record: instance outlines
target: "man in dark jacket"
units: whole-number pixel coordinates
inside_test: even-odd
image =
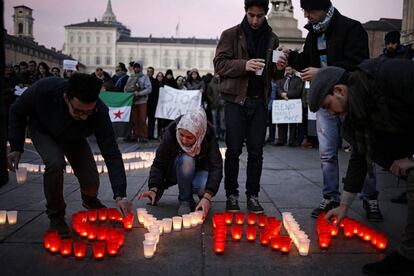
[[[269,0],[245,0],[245,8],[246,14],[242,23],[223,32],[218,44],[214,60],[215,72],[220,75],[220,90],[222,97],[225,101],[226,144],[227,146],[225,162],[225,186],[227,199],[226,206],[227,211],[239,211],[238,198],[239,194],[238,187],[239,157],[242,152],[243,144],[246,139],[248,155],[246,188],[247,206],[250,212],[260,213],[264,211],[258,199],[263,158],[263,142],[265,138],[267,119],[267,103],[271,88],[271,82],[272,76],[276,70],[276,66],[272,61],[272,51],[278,47],[279,43],[278,37],[273,33],[265,18],[268,11]],[[280,62],[278,66],[280,70],[284,67],[284,63]]]
[[[311,82],[319,69],[328,66],[335,66],[343,68],[348,71],[354,71],[359,63],[365,59],[369,58],[368,39],[367,33],[359,22],[341,15],[333,6],[330,0],[301,0],[301,6],[304,10],[304,14],[309,23],[304,27],[309,30],[302,53],[291,52],[289,56],[289,65],[298,70],[303,70],[301,75],[303,80]],[[339,116],[328,114],[325,109],[320,109],[317,113],[317,131],[319,143],[319,150],[323,176],[323,198],[318,207],[312,211],[311,216],[315,218],[320,214],[339,205],[340,194],[339,189],[338,149],[342,139],[340,132],[341,121]],[[382,216],[378,203],[378,192],[376,188],[375,174],[367,178],[361,198],[369,220],[382,221]]]
[[[363,62],[360,66],[360,70],[348,75],[344,69],[336,67],[330,67],[320,70],[311,85],[309,100],[310,111],[316,112],[320,108],[325,108],[330,114],[340,114],[345,116],[343,128],[344,137],[353,147],[352,153],[348,166],[340,206],[330,211],[327,215],[327,219],[334,215],[338,217],[339,222],[345,216],[357,193],[361,191],[366,173],[372,173],[372,163],[374,162],[389,170],[396,176],[407,177],[407,193],[408,205],[407,222],[399,250],[390,254],[382,261],[364,266],[363,271],[370,275],[385,275],[389,274],[398,275],[403,272],[414,272],[414,132],[413,128],[414,122],[414,61],[399,59],[377,59]]]
[[[389,32],[385,35],[384,40],[385,47],[383,51],[383,54],[380,55],[380,57],[389,58],[400,58],[413,60],[414,58],[414,50],[410,49],[412,48],[408,46],[401,45],[400,38],[400,32],[398,31],[392,31],[390,32]]]
[[[86,138],[92,134],[96,136],[97,142],[107,166],[112,188],[117,205],[125,215],[131,210],[131,204],[126,197],[126,177],[122,157],[117,145],[106,105],[98,98],[102,82],[93,76],[79,73],[74,75],[68,80],[57,78],[48,78],[37,82],[26,91],[12,106],[10,111],[9,136],[11,151],[8,156],[9,169],[13,171],[17,169],[21,154],[24,150],[25,131],[27,123],[35,147],[46,166],[43,181],[47,212],[50,222],[50,228],[58,230],[62,236],[69,235],[69,229],[64,219],[66,207],[63,196],[63,172],[66,165],[65,158],[69,161],[80,183],[83,206],[88,209],[96,209],[105,207],[98,199],[99,177],[95,161],[89,145]]]

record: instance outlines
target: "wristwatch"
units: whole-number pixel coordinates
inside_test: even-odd
[[[409,157],[408,158],[409,160],[413,162],[414,162],[414,154],[413,154]]]

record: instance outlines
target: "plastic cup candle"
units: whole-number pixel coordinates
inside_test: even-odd
[[[257,215],[254,213],[248,213],[247,218],[247,224],[250,225],[255,225],[256,223],[256,219]]]
[[[264,214],[259,214],[257,218],[258,222],[258,226],[261,228],[264,228],[266,225],[267,220],[267,216]]]
[[[195,213],[197,212],[192,212],[190,213],[191,219],[191,226],[197,226],[199,221],[198,222],[199,218],[198,220],[198,214]]]
[[[101,241],[97,241],[99,242],[95,242],[92,247],[93,251],[94,258],[97,260],[103,259],[105,254],[106,245],[105,242]]]
[[[2,210],[1,212],[0,210],[0,225],[2,225],[6,223],[7,217],[7,211]]]
[[[128,215],[127,216],[123,218],[123,226],[125,230],[131,230],[133,227],[134,216],[133,213],[128,213]]]
[[[214,241],[214,252],[219,255],[219,254],[223,254],[225,249],[225,241]]]
[[[354,233],[354,228],[353,224],[349,223],[345,223],[347,224],[344,224],[344,235],[346,238],[350,238],[353,237]]]
[[[198,224],[203,224],[203,215],[204,215],[203,211],[199,210],[200,211],[196,211],[196,212],[198,219]]]
[[[26,182],[27,180],[27,168],[23,167],[16,169],[16,179],[18,184],[22,184]]]
[[[247,240],[251,241],[255,241],[256,237],[257,231],[256,227],[252,225],[248,225],[246,228],[246,236]]]
[[[139,223],[143,224],[144,220],[144,215],[147,214],[147,210],[144,208],[138,208],[136,209],[137,215],[137,216]]]
[[[226,224],[228,225],[232,224],[233,218],[233,213],[229,212],[225,212],[224,215],[224,219]]]
[[[97,235],[97,226],[92,224],[88,224],[87,232],[87,236],[88,240],[90,240],[91,241],[96,239]]]
[[[237,212],[235,215],[236,220],[236,224],[241,225],[243,225],[244,224],[245,214],[241,212]]]
[[[225,223],[224,214],[222,213],[215,213],[213,216],[213,228],[216,228],[217,224],[224,223]]]
[[[89,223],[85,222],[81,223],[79,225],[79,233],[81,237],[87,237],[88,235],[88,229]]]
[[[182,216],[183,220],[183,226],[186,230],[187,229],[191,228],[191,216],[187,214],[188,215],[184,215]]]
[[[260,232],[260,241],[261,245],[268,245],[270,243],[269,234],[268,230],[264,229],[261,229]]]
[[[161,236],[163,233],[163,224],[162,220],[156,220],[153,225],[157,226]]]
[[[118,251],[118,245],[117,241],[112,239],[113,240],[110,240],[106,241],[106,244],[107,252],[109,256],[113,256],[117,255]]]
[[[321,233],[319,236],[319,245],[321,249],[327,249],[329,247],[331,239],[331,235],[327,233]]]
[[[102,241],[107,239],[107,227],[103,226],[99,227],[97,227],[96,231],[97,235],[97,239]]]
[[[152,258],[154,254],[155,250],[155,241],[152,241],[144,240],[143,243],[144,257],[147,258]]]
[[[163,230],[166,233],[170,233],[172,229],[172,219],[170,218],[165,218],[162,220]]]
[[[73,244],[73,248],[74,254],[76,259],[80,259],[79,260],[84,258],[86,254],[86,243],[83,241],[75,241]]]
[[[385,250],[387,246],[388,238],[385,234],[379,233],[377,233],[376,236],[376,248],[379,250]]]
[[[49,239],[50,246],[49,247],[50,252],[53,253],[59,252],[60,247],[61,243],[61,239],[60,239],[59,235],[51,235]]]
[[[278,236],[272,236],[270,240],[270,245],[273,250],[279,250],[280,248],[281,243],[280,242],[280,237]]]
[[[182,217],[180,216],[176,216],[172,218],[173,227],[174,231],[180,231],[182,226]]]
[[[95,222],[97,219],[98,211],[95,209],[90,209],[92,210],[88,210],[88,220],[91,222]]]
[[[9,224],[12,225],[17,223],[17,217],[18,211],[7,211],[7,219]]]
[[[106,208],[101,208],[103,209],[99,209],[98,212],[99,221],[103,222],[107,220],[108,212]]]
[[[72,240],[70,239],[63,239],[62,241],[61,239],[60,251],[61,255],[65,257],[69,256],[71,254],[72,250]]]
[[[109,221],[117,221],[120,216],[121,218],[121,215],[117,209],[115,208],[112,208],[108,209],[108,217]]]
[[[241,225],[233,225],[231,229],[232,229],[232,239],[235,241],[240,241],[242,236],[242,233],[243,229]]]
[[[280,239],[280,250],[282,253],[286,253],[290,252],[292,240],[290,237],[285,236],[281,236]]]
[[[158,236],[154,233],[150,232],[151,233],[146,233],[144,234],[145,240],[150,241],[156,242],[157,241],[157,237],[155,236]]]
[[[52,237],[60,238],[59,237],[58,232],[53,230],[54,231],[47,231],[44,235],[44,248],[47,250],[51,249],[50,248],[50,242]]]
[[[330,224],[330,232],[332,237],[336,237],[338,234],[338,229],[339,228],[335,227],[336,226],[332,224],[331,226]]]
[[[300,255],[303,256],[307,256],[309,254],[310,240],[308,239],[299,239],[298,244],[298,250]]]
[[[364,241],[369,241],[367,242],[371,241],[373,233],[373,231],[367,227],[365,230],[363,238]]]

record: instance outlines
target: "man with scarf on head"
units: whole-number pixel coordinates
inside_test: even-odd
[[[340,222],[346,215],[357,193],[361,191],[366,173],[372,170],[372,163],[375,162],[395,175],[407,179],[407,221],[399,249],[393,252],[379,262],[368,264],[363,267],[363,272],[372,275],[409,275],[413,275],[414,269],[414,131],[413,127],[414,123],[414,61],[402,59],[384,59],[380,58],[365,61],[359,65],[359,70],[348,74],[344,69],[334,66],[325,68],[319,71],[311,85],[309,97],[309,106],[311,111],[315,112],[320,108],[325,108],[330,114],[340,114],[344,116],[343,131],[344,138],[353,146],[352,154],[348,164],[340,206],[328,212],[326,219],[336,216]]]
[[[312,81],[319,69],[328,66],[338,66],[349,72],[356,70],[358,64],[369,58],[368,39],[367,33],[359,22],[341,15],[338,10],[334,8],[330,0],[300,0],[301,7],[304,11],[304,15],[309,22],[305,27],[309,32],[306,38],[303,52],[299,53],[295,52],[289,52],[289,65],[302,72],[301,76],[304,81]],[[323,198],[318,207],[312,211],[311,216],[315,218],[322,213],[338,206],[340,198],[339,183],[338,149],[342,139],[340,132],[341,118],[337,115],[332,115],[322,108],[317,113],[317,131],[319,142],[319,149],[323,178]],[[369,221],[382,221],[382,215],[378,203],[378,192],[376,188],[376,182],[375,174],[367,175],[361,197]]]
[[[226,101],[224,109],[225,113],[226,134],[225,185],[227,199],[226,210],[236,212],[240,210],[238,203],[239,192],[238,187],[239,157],[242,152],[243,143],[246,141],[248,155],[246,189],[247,207],[250,212],[260,213],[264,211],[258,200],[263,159],[263,144],[265,139],[267,120],[267,103],[271,90],[271,78],[279,72],[280,78],[284,77],[282,71],[286,65],[286,60],[284,56],[276,64],[272,63],[272,51],[278,47],[279,43],[278,37],[273,33],[265,18],[268,11],[269,0],[245,0],[245,10],[246,14],[241,24],[235,26],[223,32],[219,41],[214,59],[215,73],[220,75],[220,89],[222,98]]]

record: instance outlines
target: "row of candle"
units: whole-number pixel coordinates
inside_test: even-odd
[[[92,209],[85,211],[78,212],[72,215],[72,223],[74,230],[82,236],[85,234],[81,230],[82,227],[85,228],[85,225],[91,225],[87,222],[98,222],[96,221],[102,222],[109,221],[118,222],[122,223],[125,230],[131,230],[133,227],[134,216],[133,213],[129,213],[124,218],[116,208],[103,208],[101,209]]]
[[[2,225],[6,224],[6,221],[9,225],[13,225],[17,223],[17,217],[18,211],[10,211],[0,210],[0,225]]]
[[[303,256],[307,256],[309,253],[310,244],[310,240],[307,234],[302,230],[301,229],[299,223],[298,223],[290,212],[282,212],[282,218],[283,224],[290,237],[295,245],[299,252],[299,255]]]

